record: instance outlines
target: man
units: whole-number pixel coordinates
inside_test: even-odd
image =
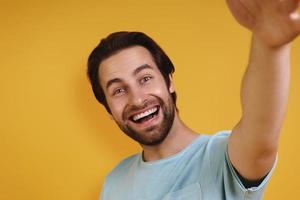
[[[176,95],[171,74],[174,72],[173,64],[160,47],[150,38],[143,33],[135,32],[120,32],[114,33],[102,40],[90,55],[88,63],[88,74],[96,97],[104,106],[123,132],[136,141],[142,146],[144,152],[132,156],[124,160],[107,176],[101,196],[102,200],[123,200],[198,199],[261,199],[263,191],[275,164],[280,130],[286,109],[288,95],[290,43],[300,32],[300,17],[297,11],[300,0],[227,0],[230,10],[238,22],[253,32],[251,52],[248,67],[243,79],[241,95],[242,105],[242,117],[232,131],[222,131],[212,136],[206,135],[199,135],[187,127],[179,118],[176,106]]]

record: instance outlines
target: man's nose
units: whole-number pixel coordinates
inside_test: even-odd
[[[139,89],[132,89],[130,93],[130,100],[131,104],[139,107],[144,105],[144,104],[147,100],[147,96],[145,92],[143,90]]]

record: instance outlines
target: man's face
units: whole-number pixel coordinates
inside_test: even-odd
[[[174,92],[172,81],[168,89],[162,75],[155,63],[150,53],[146,48],[139,46],[134,46],[120,51],[106,59],[100,65],[99,74],[101,82],[100,83],[104,91],[108,105],[111,111],[112,116],[122,131],[141,144],[148,145],[155,145],[161,143],[168,134],[172,126],[175,114],[175,107],[171,97],[170,93]]]

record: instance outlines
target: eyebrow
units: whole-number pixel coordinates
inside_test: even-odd
[[[118,78],[114,78],[114,79],[109,80],[106,85],[106,89],[108,89],[111,85],[115,83],[119,83],[122,82],[122,79]]]
[[[133,75],[136,75],[142,71],[146,69],[153,69],[153,67],[151,67],[151,66],[147,64],[144,64],[140,66],[133,71]],[[123,80],[119,78],[115,78],[110,80],[109,80],[106,85],[106,89],[108,89],[111,85],[115,83],[119,83],[123,82]]]
[[[151,67],[151,66],[147,64],[144,64],[140,66],[134,70],[133,75],[136,75],[140,72],[145,69],[153,69],[153,67]]]

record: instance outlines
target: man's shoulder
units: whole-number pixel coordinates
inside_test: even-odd
[[[211,136],[209,141],[208,142],[208,147],[212,153],[216,153],[218,152],[223,155],[223,153],[226,153],[227,149],[228,142],[231,131],[229,130],[222,130],[217,132],[212,135]]]
[[[213,134],[209,135],[209,140],[207,142],[208,148],[215,149],[224,149],[222,148],[227,147],[229,137],[231,133],[231,130],[223,130],[216,132]]]
[[[130,156],[129,156],[118,163],[110,173],[108,174],[107,179],[113,179],[117,177],[124,176],[132,166],[136,163],[137,163],[138,159],[140,155],[141,154],[135,154]]]
[[[228,138],[231,133],[231,130],[221,130],[219,131],[214,133],[212,136],[213,139],[223,139]]]

